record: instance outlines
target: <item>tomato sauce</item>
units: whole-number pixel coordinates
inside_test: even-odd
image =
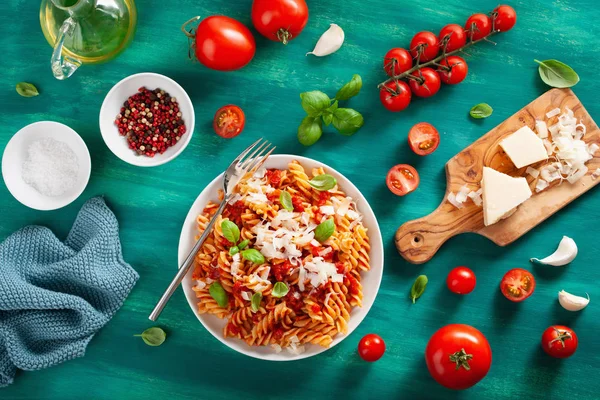
[[[245,212],[245,206],[244,201],[240,200],[232,204],[227,204],[222,215],[237,225],[242,225],[241,215]]]
[[[282,172],[281,170],[273,169],[268,169],[265,174],[267,178],[268,183],[273,187],[277,187],[279,186],[281,182]]]
[[[292,268],[292,265],[289,260],[286,260],[282,263],[278,264],[274,264],[271,269],[271,271],[273,274],[277,281],[282,281],[287,277],[289,273]]]
[[[292,204],[295,212],[304,212],[305,210],[304,205],[303,207],[302,201],[299,197],[295,196],[293,196],[292,199]]]

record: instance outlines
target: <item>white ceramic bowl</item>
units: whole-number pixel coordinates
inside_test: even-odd
[[[128,77],[117,83],[107,94],[102,104],[99,117],[100,131],[107,146],[117,157],[130,164],[143,167],[150,167],[164,164],[174,159],[183,151],[190,141],[194,131],[195,121],[195,116],[192,102],[183,88],[175,81],[163,75],[152,73],[140,73]],[[129,148],[126,138],[120,135],[114,122],[124,102],[131,96],[138,92],[139,87],[145,87],[151,90],[158,88],[168,92],[170,96],[176,98],[187,130],[179,142],[167,149],[163,154],[157,153],[154,157],[140,156],[133,150]]]
[[[370,255],[371,270],[362,274],[362,281],[364,298],[362,307],[356,307],[351,311],[347,335],[338,334],[329,348],[339,343],[353,331],[363,320],[372,306],[378,292],[383,273],[384,257],[381,233],[374,213],[363,195],[348,179],[338,172],[324,164],[308,158],[290,155],[272,155],[264,165],[268,168],[285,169],[291,160],[297,160],[308,170],[322,166],[326,171],[337,179],[340,189],[356,200],[359,211],[364,215],[363,224],[367,228],[371,246]],[[284,361],[297,360],[313,356],[328,350],[318,345],[306,345],[306,351],[298,356],[285,351],[277,353],[269,346],[250,346],[240,339],[234,338],[223,338],[222,332],[227,320],[211,315],[197,313],[197,299],[192,288],[195,284],[191,277],[193,270],[184,279],[182,286],[189,304],[196,316],[208,331],[216,338],[230,348],[240,353],[256,358],[274,361]],[[180,266],[194,245],[194,237],[197,233],[196,216],[200,214],[209,200],[218,202],[217,190],[223,187],[223,178],[222,174],[217,177],[202,191],[193,204],[185,220],[180,237],[178,253],[178,261]]]
[[[91,161],[89,152],[86,145],[80,136],[71,128],[61,123],[50,121],[42,121],[28,125],[17,132],[9,141],[4,151],[2,159],[2,173],[4,181],[11,194],[21,203],[31,208],[39,210],[53,210],[66,206],[79,197],[88,183],[91,171]],[[54,197],[44,195],[22,180],[22,164],[27,158],[28,149],[32,142],[45,138],[51,138],[66,143],[76,155],[79,163],[78,175],[75,185],[63,195]]]

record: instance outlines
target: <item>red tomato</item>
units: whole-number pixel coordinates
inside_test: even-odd
[[[474,272],[470,269],[464,266],[460,266],[451,270],[447,277],[446,284],[450,291],[457,294],[467,294],[473,291],[475,287],[476,283],[476,278]]]
[[[438,383],[450,389],[460,390],[468,388],[474,385],[486,376],[490,368],[492,359],[492,353],[489,343],[483,334],[472,326],[461,324],[450,324],[440,329],[430,338],[425,351],[426,364],[431,375]]]
[[[440,46],[443,50],[444,40],[448,36],[447,40],[446,49],[447,52],[451,52],[465,45],[467,37],[464,28],[457,24],[448,24],[442,28],[439,35],[439,40]]]
[[[439,44],[437,36],[431,32],[427,31],[423,31],[416,34],[412,39],[410,45],[410,51],[415,60],[421,50],[420,62],[428,61],[433,59],[437,56],[439,49]]]
[[[458,56],[452,55],[440,61],[441,67],[438,67],[438,72],[442,81],[447,84],[455,84],[459,83],[463,81],[467,75],[468,71],[468,67],[466,62],[463,58]]]
[[[477,13],[469,17],[465,25],[465,29],[467,32],[467,36],[471,38],[471,29],[473,25],[472,41],[478,40],[488,35],[491,31],[492,27],[492,23],[491,18],[487,15],[481,13]]]
[[[421,97],[430,97],[436,94],[439,90],[441,85],[441,81],[439,76],[436,71],[429,67],[425,67],[412,73],[417,79],[412,79],[409,81],[409,85],[412,91],[416,96]]]
[[[412,151],[418,155],[424,156],[433,153],[438,147],[440,140],[439,134],[436,128],[432,125],[426,122],[421,122],[414,125],[409,131],[408,138],[409,145]]]
[[[382,338],[375,334],[366,334],[360,341],[358,347],[358,353],[362,359],[369,362],[373,362],[379,360],[383,355],[385,351],[385,344]]]
[[[271,40],[275,41],[279,41],[285,44],[299,35],[305,27],[308,20],[308,7],[305,0],[254,0],[252,6],[251,14],[253,25],[262,35]]]
[[[393,48],[387,52],[384,58],[384,69],[387,74],[391,77],[398,75],[408,70],[412,67],[412,59],[411,55],[407,50],[400,48]]]
[[[520,268],[516,268],[508,271],[504,276],[500,284],[500,288],[503,295],[508,299],[514,302],[520,302],[526,299],[534,292],[536,283],[534,277],[529,271]]]
[[[238,106],[232,105],[227,105],[220,108],[215,114],[213,121],[213,129],[218,135],[224,138],[232,138],[240,134],[244,128],[245,124],[245,116],[242,110]]]
[[[386,183],[390,191],[396,195],[403,196],[415,190],[418,186],[420,182],[419,176],[415,168],[406,164],[400,164],[391,168],[388,172],[386,179]]]
[[[395,112],[401,111],[408,107],[410,103],[412,95],[407,83],[403,81],[392,81],[385,84],[383,88],[380,91],[380,100],[384,107],[390,111]]]
[[[510,6],[506,5],[500,5],[494,9],[493,13],[495,17],[494,28],[498,31],[507,31],[511,29],[515,25],[516,21],[516,13],[514,9]]]
[[[543,333],[541,341],[542,347],[546,353],[555,358],[567,358],[574,354],[578,346],[578,340],[577,336],[573,330],[565,326],[559,325],[555,325],[546,329]]]

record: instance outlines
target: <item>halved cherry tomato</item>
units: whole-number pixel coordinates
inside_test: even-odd
[[[423,31],[417,33],[412,39],[410,45],[410,51],[413,58],[417,59],[420,50],[421,53],[420,58],[420,62],[425,62],[434,59],[437,55],[439,51],[439,44],[437,36],[431,32],[427,31]]]
[[[391,81],[384,85],[384,87],[380,91],[380,100],[384,107],[390,111],[395,112],[402,111],[409,106],[412,96],[411,91],[407,83],[403,81]]]
[[[384,58],[384,69],[387,74],[391,77],[398,75],[408,70],[412,67],[412,58],[410,53],[406,50],[402,48],[393,48],[387,52]]]
[[[375,334],[366,334],[360,341],[358,347],[358,352],[361,358],[366,361],[371,362],[376,361],[382,357],[385,351],[386,347],[384,342],[382,338]]]
[[[436,94],[439,90],[441,85],[441,81],[439,76],[437,72],[431,68],[425,67],[410,74],[418,79],[412,79],[409,81],[409,85],[412,91],[416,96],[421,97],[430,97]]]
[[[491,18],[487,15],[481,13],[477,13],[470,16],[467,21],[465,25],[465,29],[467,32],[467,37],[471,37],[471,30],[473,26],[472,39],[473,41],[478,40],[488,35],[491,31],[492,27],[492,23]]]
[[[516,302],[520,302],[531,296],[535,289],[536,284],[533,275],[528,271],[520,268],[516,268],[508,271],[501,280],[500,287],[501,291],[504,296],[511,301]]]
[[[574,354],[578,346],[578,337],[572,329],[568,327],[560,325],[555,325],[546,329],[543,333],[541,341],[542,347],[546,353],[556,358],[567,358]]]
[[[257,31],[267,38],[273,41],[279,41],[285,44],[299,35],[306,25],[309,13],[308,7],[305,0],[254,0],[252,6],[251,12],[252,22]]]
[[[468,71],[468,67],[466,62],[463,58],[458,56],[452,55],[440,61],[440,67],[438,67],[438,72],[442,81],[447,84],[457,84],[463,81],[467,75]]]
[[[446,282],[448,289],[454,293],[463,295],[471,292],[474,290],[476,283],[476,278],[474,272],[470,269],[464,266],[460,266],[451,270],[447,278]]]
[[[415,190],[418,186],[420,182],[419,176],[415,168],[406,164],[400,164],[391,168],[388,172],[386,179],[386,183],[390,191],[396,195],[403,196]]]
[[[220,108],[215,114],[213,121],[213,127],[215,132],[220,136],[224,138],[232,138],[240,134],[244,128],[245,124],[245,116],[240,107],[233,105],[227,105]]]
[[[457,24],[448,24],[442,28],[439,35],[439,40],[440,46],[443,50],[444,40],[448,35],[446,47],[446,52],[451,52],[465,45],[467,37],[463,27]]]
[[[494,26],[496,30],[504,32],[510,30],[515,25],[516,21],[516,13],[514,9],[510,6],[506,5],[501,5],[496,7],[493,12],[496,17],[494,22]]]
[[[409,145],[412,151],[418,155],[424,156],[433,153],[438,147],[440,140],[439,134],[436,128],[432,125],[426,122],[421,122],[414,125],[409,131],[408,138]]]

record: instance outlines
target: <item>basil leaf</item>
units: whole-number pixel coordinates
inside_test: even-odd
[[[294,207],[293,208],[292,198],[289,192],[282,190],[280,194],[280,202],[283,207],[288,211],[293,211]]]
[[[39,95],[39,91],[38,90],[33,84],[25,82],[19,82],[16,86],[16,90],[18,94],[24,97],[34,97]]]
[[[313,117],[320,116],[324,110],[330,106],[331,102],[328,96],[324,93],[320,91],[312,91],[308,92],[300,93],[301,104],[303,108],[309,116]]]
[[[224,289],[217,280],[210,285],[209,289],[209,293],[214,300],[216,301],[219,306],[223,308],[227,308],[229,301],[228,295]]]
[[[306,116],[303,120],[298,129],[298,139],[301,144],[306,146],[310,146],[319,140],[322,134],[321,119],[317,117]]]
[[[426,275],[422,275],[418,276],[410,290],[410,297],[412,298],[412,302],[415,303],[415,300],[422,296],[425,290],[426,286],[428,282],[428,279]]]
[[[352,135],[362,127],[364,123],[363,117],[360,113],[353,109],[347,108],[338,108],[333,115],[333,125],[341,134],[346,135]]]
[[[147,345],[155,347],[163,344],[166,339],[166,334],[164,330],[158,327],[152,327],[147,329],[141,334],[133,335],[136,337],[141,337],[142,339]]]
[[[328,126],[332,123],[333,119],[333,114],[338,108],[338,101],[336,100],[330,107],[326,109],[322,117],[324,122],[326,126]]]
[[[253,312],[257,312],[260,308],[260,304],[263,296],[262,297],[262,293],[258,292],[256,294],[255,292],[251,298],[251,309]]]
[[[273,288],[271,293],[273,297],[280,298],[286,295],[289,291],[289,289],[287,285],[283,282],[276,282]]]
[[[486,103],[481,103],[476,105],[471,108],[470,113],[471,117],[472,117],[476,119],[480,119],[489,117],[492,114],[493,110],[491,106],[490,106]]]
[[[241,250],[245,249],[248,245],[249,244],[249,240],[245,239],[247,240],[244,240],[237,245],[238,249]]]
[[[232,256],[240,252],[239,246],[234,246],[229,249],[229,254]]]
[[[543,61],[533,60],[540,65],[538,69],[541,78],[548,86],[559,88],[565,88],[575,86],[579,81],[579,76],[571,67],[555,59],[551,59]]]
[[[333,113],[338,109],[338,105],[339,105],[337,100],[335,100],[333,104],[325,111]]]
[[[347,100],[357,95],[360,91],[362,87],[362,80],[359,74],[354,74],[350,82],[346,83],[336,94],[335,99],[340,100]]]
[[[335,231],[335,225],[333,219],[328,219],[317,226],[315,230],[315,239],[322,243],[328,239]]]
[[[326,191],[331,189],[335,187],[337,183],[336,179],[332,176],[328,174],[321,174],[316,176],[308,182],[313,188],[319,191]]]
[[[255,264],[261,264],[265,263],[265,259],[263,255],[258,250],[254,249],[247,249],[241,252],[243,258]]]
[[[323,116],[323,122],[324,122],[326,126],[328,126],[332,123],[333,119],[333,114],[326,114],[324,115]]]
[[[237,225],[231,221],[227,220],[223,220],[221,225],[221,229],[224,237],[230,242],[234,244],[239,240],[240,235],[240,231]]]

